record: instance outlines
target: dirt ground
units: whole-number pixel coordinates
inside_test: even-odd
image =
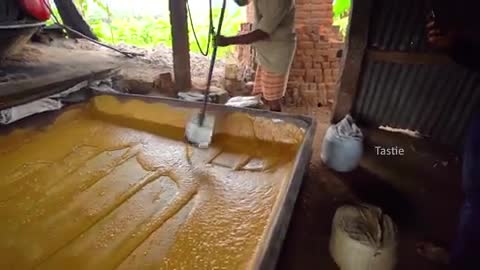
[[[121,54],[89,42],[85,40],[56,39],[48,46],[77,52],[82,51],[96,52],[98,55],[107,56],[113,61],[121,65],[121,75],[127,79],[131,79],[150,82],[154,81],[155,77],[164,72],[171,72],[173,75],[173,66],[172,49],[161,45],[151,48],[139,48],[134,46],[123,44],[116,46],[119,50],[142,55],[132,58],[128,58]],[[199,54],[191,53],[190,58],[192,81],[194,87],[200,87],[205,84],[207,78],[210,62],[209,58]],[[224,63],[221,59],[216,62],[212,84],[218,86],[221,82],[224,72]]]
[[[379,206],[393,218],[399,229],[398,270],[422,269],[428,270],[439,269],[447,269],[443,266],[434,264],[422,257],[417,255],[415,247],[419,241],[431,241],[445,247],[451,242],[455,231],[458,209],[461,203],[460,178],[460,168],[458,158],[452,154],[435,151],[421,141],[402,135],[398,135],[387,132],[369,132],[370,139],[365,149],[366,153],[360,168],[351,173],[343,174],[335,173],[324,166],[320,160],[321,142],[330,122],[330,111],[327,107],[311,111],[290,108],[290,112],[308,114],[316,118],[318,124],[313,147],[313,153],[308,174],[305,178],[299,195],[278,265],[278,269],[338,269],[329,254],[328,247],[331,230],[331,223],[336,209],[341,205],[352,202],[364,202]],[[402,157],[379,157],[374,154],[374,145],[404,147],[406,154]]]

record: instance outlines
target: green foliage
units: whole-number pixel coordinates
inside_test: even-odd
[[[86,0],[74,0],[74,2],[81,14],[83,15],[87,14],[88,10],[88,1]]]
[[[74,0],[77,7],[91,27],[93,31],[101,41],[112,44],[124,43],[141,47],[153,47],[160,44],[171,47],[172,41],[171,37],[170,18],[167,16],[160,16],[154,17],[150,16],[138,17],[131,16],[125,17],[118,17],[111,13],[110,7],[100,0]],[[237,10],[236,12],[232,12],[225,18],[222,30],[222,35],[234,35],[238,33],[240,24],[244,21],[241,10]],[[200,45],[205,49],[208,42],[209,27],[207,14],[204,14],[198,18],[194,17],[194,25]],[[190,28],[189,38],[190,44],[190,51],[199,53],[199,50],[194,38],[193,33]],[[219,48],[219,56],[224,57],[232,52],[232,48]],[[220,12],[220,8],[215,8],[213,13],[215,28],[217,27],[218,19]],[[93,14],[92,5],[99,7],[103,14]]]
[[[348,16],[351,6],[351,0],[334,0],[333,5],[333,10],[334,18],[344,18],[342,17]]]
[[[142,47],[147,47],[154,46],[158,44],[171,45],[170,22],[159,18],[149,17],[136,18],[132,17],[128,17],[126,18],[113,18],[110,23],[104,19],[90,19],[88,21],[94,32],[99,38],[99,39],[111,44],[124,43]]]
[[[74,0],[74,2],[77,7],[82,15],[85,16],[89,15],[89,8],[91,4],[95,4],[96,5],[110,17],[112,16],[112,14],[109,7],[100,0]]]
[[[348,19],[351,6],[351,0],[334,0],[333,5],[333,18],[334,20],[333,25],[338,26],[340,30],[340,31],[344,37],[346,36],[346,32],[349,20]]]
[[[340,31],[344,38],[346,36],[347,26],[348,28],[349,19],[347,15],[346,17],[335,19],[334,20],[333,24],[334,26],[338,26]]]

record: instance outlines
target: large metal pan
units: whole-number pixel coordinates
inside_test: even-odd
[[[295,156],[293,168],[290,175],[286,179],[281,191],[277,196],[275,205],[280,207],[275,207],[271,211],[270,218],[263,234],[261,243],[257,247],[257,251],[251,261],[251,265],[253,269],[274,269],[276,265],[288,227],[298,193],[310,160],[312,152],[312,145],[316,124],[315,119],[304,116],[296,116],[265,111],[247,108],[241,108],[227,107],[223,105],[211,104],[209,107],[209,113],[221,115],[227,115],[233,113],[240,113],[247,114],[255,118],[278,119],[295,126],[304,130],[303,142],[301,141]],[[202,103],[188,102],[174,99],[128,95],[112,95],[121,103],[131,101],[141,101],[147,104],[157,103],[164,104],[184,110],[192,111],[192,113],[201,108]],[[19,128],[41,128],[46,126],[53,122],[64,111],[57,111],[36,115],[21,121],[11,126],[4,127],[0,127],[0,136],[7,134],[13,130]],[[85,97],[86,101],[99,94],[93,93]]]

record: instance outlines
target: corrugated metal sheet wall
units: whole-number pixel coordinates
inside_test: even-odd
[[[364,64],[360,80],[360,86],[353,109],[353,115],[359,120],[374,126],[387,125],[393,127],[416,130],[422,134],[430,137],[432,141],[460,149],[470,117],[479,104],[480,98],[480,76],[456,64],[435,65],[400,64],[376,61],[367,59]],[[369,49],[378,49],[388,51],[403,51],[424,52],[428,51],[425,36],[425,10],[423,1],[413,0],[375,0],[374,5],[374,10],[369,33]]]
[[[421,0],[375,0],[374,3],[370,28],[369,44],[372,48],[376,48],[384,50],[403,51],[425,51],[428,49],[425,38],[425,24],[426,13],[425,2]]]

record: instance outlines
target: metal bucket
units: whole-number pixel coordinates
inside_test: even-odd
[[[19,51],[32,36],[40,27],[46,24],[43,22],[35,22],[15,21],[17,22],[12,22],[0,24],[0,60]]]

